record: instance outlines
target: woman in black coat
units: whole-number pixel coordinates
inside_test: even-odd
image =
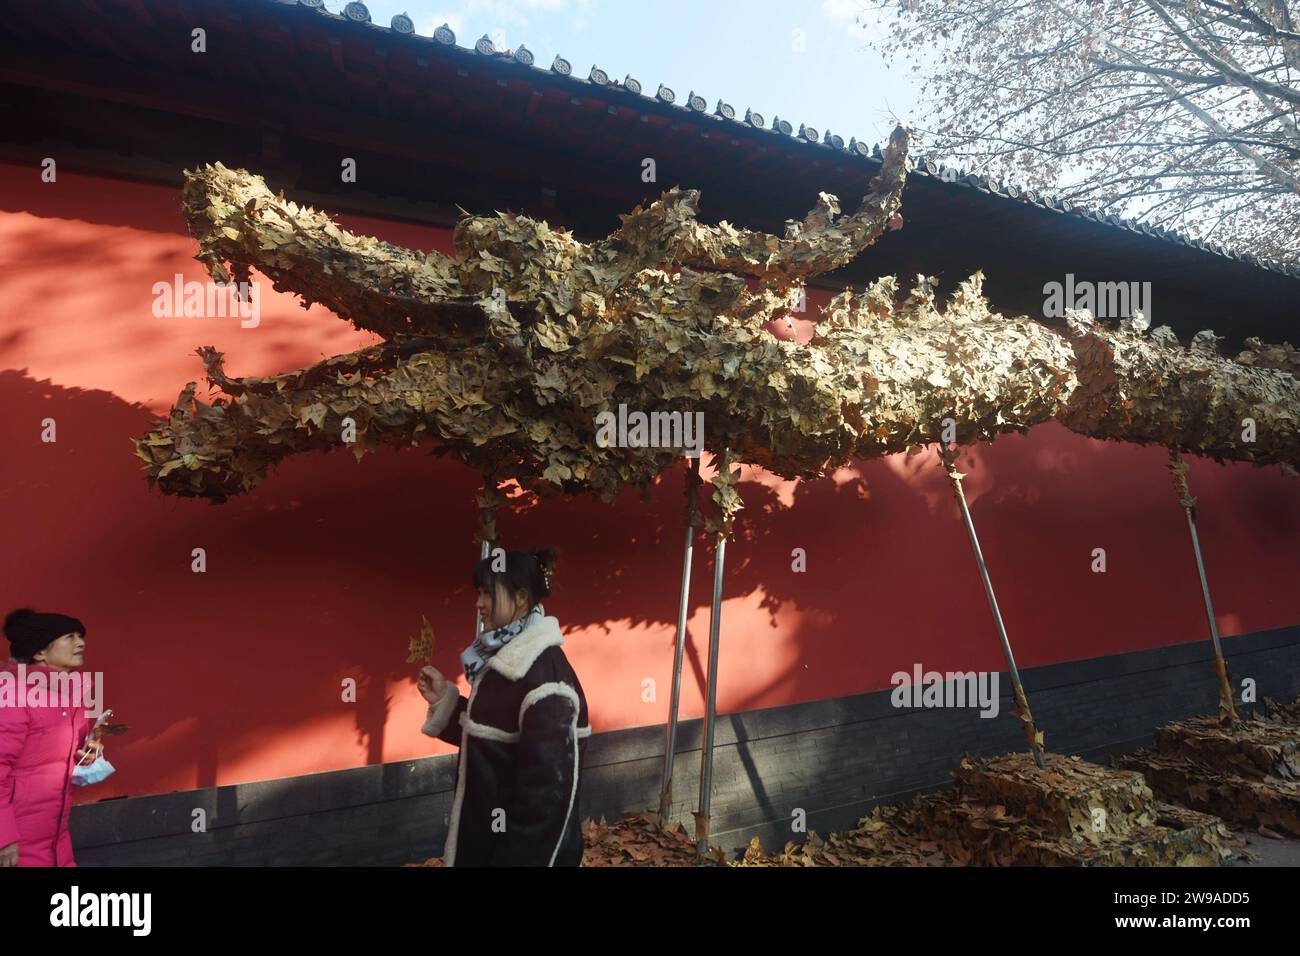
[[[460,746],[457,776],[444,858],[445,866],[580,866],[583,852],[579,810],[581,770],[590,728],[585,697],[580,683],[561,648],[563,640],[556,617],[545,617],[540,600],[550,594],[555,551],[499,551],[478,563],[472,574],[483,631],[460,657],[472,689],[468,700],[431,665],[421,670],[417,686],[430,705],[423,733]]]

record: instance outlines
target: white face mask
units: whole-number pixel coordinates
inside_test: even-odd
[[[86,786],[98,783],[114,773],[115,769],[110,762],[101,756],[88,764],[84,762],[85,758],[74,767],[70,780],[71,784],[77,786]]]

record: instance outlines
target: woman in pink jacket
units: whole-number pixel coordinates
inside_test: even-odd
[[[56,694],[49,694],[44,706],[29,706],[28,690],[37,680],[49,681],[50,676],[84,666],[85,627],[76,617],[21,609],[8,614],[4,626],[12,660],[0,665],[0,677],[16,693],[0,695],[0,866],[75,866],[68,827],[71,804],[71,774],[80,756],[100,750],[95,721],[86,715],[84,707],[63,705]],[[18,679],[25,672],[26,688]]]

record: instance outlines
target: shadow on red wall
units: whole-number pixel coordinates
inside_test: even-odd
[[[0,236],[23,236],[20,282],[0,333],[0,522],[4,529],[2,609],[26,605],[75,613],[89,624],[89,665],[106,673],[107,703],[134,729],[111,744],[119,773],[82,799],[231,783],[408,758],[453,749],[418,734],[423,708],[405,662],[407,638],[429,617],[438,638],[436,664],[459,677],[458,653],[471,636],[476,473],[418,450],[385,450],[356,463],[349,454],[290,459],[254,492],[219,507],[148,491],[130,447],[200,367],[192,349],[210,342],[228,351],[233,374],[268,373],[356,347],[369,340],[321,309],[269,294],[263,329],[159,324],[150,314],[148,287],[178,270],[200,279],[170,190],[63,176],[30,210],[0,215]],[[724,713],[887,688],[894,672],[927,669],[1000,669],[1003,666],[981,584],[944,475],[929,452],[845,468],[821,482],[789,483],[747,467],[741,490],[747,504],[727,551],[719,710]],[[1201,639],[1206,634],[1186,528],[1159,450],[1085,440],[1053,424],[965,453],[966,487],[1017,656],[1022,667]],[[554,545],[563,553],[553,600],[599,731],[662,722],[666,714],[680,577],[684,465],[664,475],[645,502],[629,490],[611,507],[584,498],[524,507],[498,521],[506,546]],[[1297,485],[1275,472],[1195,461],[1193,486],[1220,623],[1226,634],[1283,626],[1300,620]],[[697,541],[682,715],[701,714],[712,572],[704,540]],[[356,219],[354,225],[409,246],[445,247],[445,232]],[[0,190],[0,209],[25,209],[13,181]],[[42,420],[55,419],[58,441],[41,442]],[[207,555],[205,573],[194,573],[193,548]],[[1095,549],[1105,549],[1106,573],[1093,572]],[[794,571],[792,551],[804,549],[807,571]],[[355,703],[345,700],[345,681],[357,682]]]

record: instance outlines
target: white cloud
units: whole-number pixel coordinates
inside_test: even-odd
[[[578,31],[584,29],[589,21],[589,14],[593,13],[597,4],[597,0],[577,0],[577,10],[573,25],[573,30]]]
[[[822,9],[824,16],[831,21],[833,26],[846,32],[859,44],[882,41],[888,38],[893,24],[898,18],[893,8],[881,9],[870,6],[863,0],[823,0]]]
[[[855,22],[858,14],[863,9],[863,4],[858,0],[823,0],[823,14],[838,25],[852,26]]]

